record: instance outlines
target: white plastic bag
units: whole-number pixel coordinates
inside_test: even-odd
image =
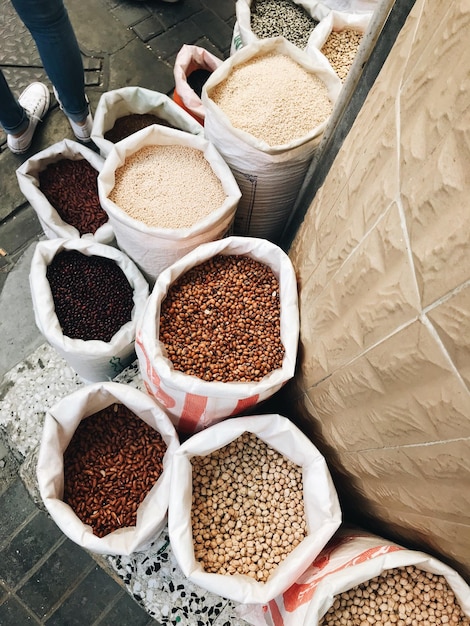
[[[128,555],[134,552],[143,550],[151,541],[155,540],[166,525],[170,485],[172,457],[179,446],[179,440],[171,422],[165,414],[147,394],[133,387],[124,384],[112,382],[103,382],[85,386],[62,399],[46,412],[37,465],[37,478],[41,497],[53,520],[66,536],[85,549],[101,554]],[[163,471],[155,484],[137,509],[137,521],[135,527],[120,528],[102,537],[95,536],[91,527],[83,523],[68,504],[63,502],[64,478],[64,464],[63,455],[81,421],[87,417],[115,403],[123,404],[147,424],[160,433],[167,447],[163,460]],[[123,496],[127,495],[123,489]]]
[[[128,86],[103,93],[95,110],[92,131],[92,139],[99,148],[102,156],[106,158],[114,145],[112,141],[105,138],[105,133],[112,129],[117,119],[132,114],[153,114],[165,120],[178,129],[197,135],[203,135],[203,129],[200,123],[174,103],[167,95],[137,86]]]
[[[95,170],[100,173],[105,160],[99,155],[89,148],[75,141],[65,139],[50,146],[26,160],[16,171],[19,187],[25,197],[36,212],[40,223],[47,238],[51,239],[58,238],[80,238],[80,234],[77,228],[63,221],[56,209],[52,206],[39,187],[39,173],[47,168],[49,164],[55,163],[63,159],[77,160],[86,159]],[[82,238],[105,244],[113,243],[114,235],[111,225],[108,221],[97,229],[94,234],[88,233],[83,234]]]
[[[266,603],[286,590],[305,570],[337,530],[341,522],[341,513],[336,491],[324,458],[309,439],[287,418],[274,414],[243,417],[227,420],[198,433],[183,443],[174,455],[168,518],[169,534],[173,552],[184,574],[194,583],[209,591],[241,603]],[[307,524],[307,537],[279,564],[265,584],[242,574],[226,575],[207,573],[195,559],[194,554],[191,519],[192,493],[192,473],[190,459],[194,456],[204,456],[226,445],[246,432],[252,432],[291,461],[302,468],[304,505]]]
[[[102,205],[108,214],[115,233],[118,244],[139,267],[149,281],[154,282],[161,271],[202,243],[218,239],[226,235],[232,225],[237,205],[241,195],[236,181],[228,166],[213,145],[201,136],[196,136],[185,132],[153,125],[136,133],[114,145],[106,160],[98,179],[98,188]],[[108,198],[114,186],[116,169],[124,164],[126,158],[145,146],[150,145],[180,145],[194,148],[203,152],[205,158],[220,181],[226,195],[223,204],[189,228],[174,229],[151,227],[133,218]],[[175,180],[175,185],[184,185],[185,181]]]
[[[162,272],[154,286],[137,329],[136,348],[141,373],[148,392],[154,396],[169,415],[179,432],[192,433],[205,428],[227,417],[241,414],[273,395],[294,375],[298,344],[299,326],[298,298],[296,276],[289,257],[278,247],[267,240],[233,236],[217,241],[203,244]],[[245,255],[269,266],[279,281],[280,313],[280,334],[285,353],[281,368],[273,371],[258,382],[247,383],[229,382],[208,382],[174,369],[172,363],[165,355],[165,349],[159,339],[160,308],[171,284],[180,276],[193,267],[219,254],[232,255]]]
[[[114,378],[135,359],[135,336],[138,317],[142,315],[149,293],[149,285],[133,262],[121,251],[113,247],[83,239],[56,239],[38,242],[32,259],[29,279],[36,324],[47,341],[84,381],[93,382],[110,380]],[[134,307],[132,313],[132,319],[119,329],[110,341],[73,339],[64,335],[55,312],[55,307],[49,283],[46,275],[48,266],[56,255],[63,250],[76,250],[88,256],[95,255],[114,260],[124,273],[133,289]]]

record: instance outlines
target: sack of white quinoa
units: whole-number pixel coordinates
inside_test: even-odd
[[[153,395],[169,415],[179,432],[193,433],[224,419],[248,411],[277,392],[294,375],[299,335],[299,314],[296,276],[290,259],[279,247],[264,239],[231,236],[217,241],[203,244],[162,272],[154,285],[137,329],[136,348],[141,373],[149,393]]]
[[[105,160],[89,148],[75,141],[65,139],[52,145],[29,158],[16,171],[20,190],[36,212],[44,232],[48,239],[61,238],[84,238],[108,245],[114,241],[114,234],[107,215],[100,204],[97,186],[97,179]]]
[[[68,538],[86,549],[99,554],[127,555],[144,549],[157,538],[167,522],[172,457],[179,445],[178,437],[168,417],[147,394],[128,385],[114,382],[102,382],[84,386],[62,399],[46,412],[39,450],[36,473],[41,497],[53,520]]]
[[[309,55],[281,37],[259,41],[242,48],[226,60],[209,78],[202,91],[202,101],[205,108],[205,136],[213,143],[232,171],[242,194],[235,216],[233,234],[265,238],[277,244],[290,216],[308,167],[325,129],[342,86],[341,82],[324,56],[316,49]]]
[[[456,571],[436,558],[421,551],[411,550],[388,540],[359,529],[344,526],[335,535],[304,573],[285,591],[264,607],[254,606],[240,607],[237,611],[246,621],[257,626],[332,626],[338,624],[441,624],[470,626],[470,587]]]
[[[177,130],[154,125],[139,131],[115,144],[108,156],[98,179],[98,188],[101,201],[113,227],[118,245],[139,267],[149,282],[153,283],[161,271],[202,243],[224,237],[231,229],[237,205],[241,195],[238,185],[232,173],[222,157],[213,145],[203,137]]]
[[[47,341],[80,377],[84,382],[112,380],[135,359],[135,337],[138,318],[142,315],[149,293],[149,285],[137,267],[122,251],[110,246],[83,239],[55,239],[38,242],[31,263],[29,279],[36,324]]]
[[[336,531],[341,523],[341,511],[335,488],[324,458],[310,440],[288,418],[275,414],[242,417],[224,421],[194,435],[183,443],[174,454],[168,516],[169,534],[173,552],[184,574],[194,583],[211,592],[241,603],[267,603],[294,583],[316,557]]]
[[[94,114],[92,133],[92,139],[99,148],[102,156],[106,159],[114,144],[133,133],[154,123],[174,128],[197,135],[203,135],[203,129],[200,123],[180,107],[179,107],[165,94],[137,86],[128,86],[103,93],[100,98]]]

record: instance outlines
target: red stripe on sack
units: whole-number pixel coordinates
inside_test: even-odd
[[[268,604],[270,612],[271,617],[273,622],[273,626],[284,626],[284,621],[278,606],[276,602],[276,600],[272,599]]]
[[[184,404],[178,424],[178,430],[185,433],[194,433],[206,409],[208,397],[202,396],[186,393]]]
[[[233,412],[228,416],[231,417],[235,416],[245,411],[256,405],[259,399],[259,393],[251,397],[238,400],[237,404]]]
[[[150,394],[152,395],[158,400],[167,408],[173,408],[176,404],[175,400],[164,391],[161,387],[161,380],[151,364],[144,347],[141,339],[140,334],[136,334],[135,342],[140,349],[145,360],[147,377],[153,386],[152,389],[146,382],[146,387]]]

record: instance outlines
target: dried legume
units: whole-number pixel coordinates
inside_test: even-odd
[[[324,54],[339,77],[344,82],[348,74],[354,60],[364,34],[349,28],[338,31],[332,31],[321,49],[322,54]]]
[[[46,275],[54,302],[55,312],[64,335],[73,339],[110,341],[114,335],[123,325],[131,320],[133,307],[133,289],[123,271],[113,259],[93,255],[88,256],[76,250],[62,250],[56,254],[47,268]]]
[[[252,31],[258,38],[263,39],[272,37],[283,36],[292,43],[302,49],[306,47],[311,33],[318,24],[318,21],[311,17],[305,9],[300,5],[296,4],[290,0],[254,0],[251,5],[250,22]]]
[[[191,147],[180,145],[163,145],[159,146],[145,146],[127,158],[122,166],[115,171],[115,185],[108,197],[124,211],[134,218],[151,227],[164,228],[186,228],[192,226],[222,205],[226,196],[221,183],[206,160],[202,151]]]
[[[216,255],[211,259],[189,270],[171,285],[161,306],[159,337],[175,369],[207,381],[238,382],[256,382],[274,370],[282,366],[284,351],[280,337],[280,310],[279,281],[268,266],[246,256],[226,255]]]
[[[176,127],[166,120],[154,114],[147,113],[145,114],[141,114],[133,113],[117,118],[112,128],[104,133],[104,138],[111,142],[116,143],[136,132],[153,124],[157,124],[165,127],[176,128]]]
[[[208,96],[227,116],[233,126],[248,133],[272,146],[284,144],[305,136],[326,120],[331,113],[332,106],[325,83],[285,54],[269,53],[263,56],[257,56],[244,63],[235,66],[226,78],[210,90]]]
[[[53,163],[48,164],[46,168],[39,173],[38,180],[40,190],[57,212],[64,222],[76,228],[81,236],[89,233],[94,234],[98,228],[108,221],[108,216],[101,206],[99,200],[97,184],[98,171],[85,159],[75,160],[65,158]]]
[[[336,596],[333,604],[320,621],[320,626],[365,626],[377,624],[383,626],[429,626],[433,625],[470,626],[470,620],[465,617],[452,590],[443,576],[431,573],[412,566],[389,569],[380,575]]]
[[[81,420],[64,454],[64,492],[63,501],[68,503],[83,523],[91,526],[95,535],[102,537],[119,528],[136,525],[137,508],[163,472],[163,458],[167,448],[160,433],[143,421],[128,408],[121,404],[115,403]]]
[[[296,465],[254,434],[246,432],[229,444],[205,456],[195,456],[191,458],[193,491],[191,516],[195,557],[208,573],[229,574],[244,574],[261,582],[266,582],[275,569],[303,539],[307,532],[303,501],[302,470]]]
[[[194,70],[188,75],[186,79],[188,84],[199,97],[201,97],[203,87],[212,73],[212,72],[203,68],[199,68]]]

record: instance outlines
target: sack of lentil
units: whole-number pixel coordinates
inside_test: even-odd
[[[92,139],[99,148],[102,156],[106,159],[114,144],[135,132],[152,124],[157,124],[177,129],[197,135],[203,135],[203,129],[200,123],[192,116],[177,105],[165,94],[137,86],[129,86],[102,93],[95,111],[92,132]]]
[[[229,168],[213,145],[203,137],[176,130],[153,125],[134,134],[115,145],[109,154],[98,179],[99,195],[104,208],[108,214],[119,246],[139,267],[149,281],[154,282],[161,271],[202,243],[218,239],[226,235],[232,226],[236,208],[241,194],[234,177]]]
[[[288,419],[276,414],[241,417],[224,421],[194,435],[183,443],[174,455],[168,517],[169,536],[173,552],[184,574],[194,583],[212,592],[241,603],[266,603],[287,589],[306,569],[337,530],[341,522],[341,512],[337,494],[324,458],[310,440]]]
[[[173,95],[173,100],[193,117],[202,125],[204,124],[205,113],[201,98],[202,88],[208,78],[214,70],[221,65],[222,60],[200,46],[184,44],[179,51],[176,57],[173,71],[175,83],[175,87]]]
[[[323,55],[316,49],[309,55],[282,37],[259,41],[242,48],[226,60],[209,78],[202,91],[202,101],[206,110],[205,135],[215,146],[233,172],[242,194],[235,216],[233,234],[265,238],[277,243],[286,225],[312,157],[320,141],[342,86],[341,82]]]
[[[101,554],[127,555],[142,550],[158,537],[167,522],[172,457],[179,446],[179,440],[170,420],[147,394],[128,385],[112,382],[103,382],[84,386],[62,399],[46,412],[37,463],[37,478],[41,497],[53,520],[66,536],[85,549]]]
[[[331,626],[339,624],[372,624],[383,625],[432,624],[470,626],[470,587],[456,571],[436,558],[423,552],[408,549],[393,542],[358,529],[343,526],[336,534],[303,574],[285,591],[264,607],[254,606],[240,608],[240,615],[251,624],[271,626]]]
[[[344,83],[355,58],[363,37],[366,32],[372,17],[372,13],[348,13],[332,11],[318,25],[309,40],[307,48],[308,53],[313,48],[318,49],[326,58],[343,83]]]
[[[147,389],[166,410],[179,432],[194,433],[228,417],[246,412],[278,391],[294,375],[299,335],[299,318],[296,276],[290,259],[279,247],[264,239],[231,236],[218,241],[203,244],[162,272],[155,284],[137,328],[136,349],[141,373]]]
[[[136,266],[122,251],[110,246],[83,239],[57,239],[38,241],[32,260],[29,279],[36,324],[47,341],[83,380],[95,382],[113,379],[135,359],[135,337],[137,321],[142,314],[149,294],[149,285]]]
[[[114,234],[107,215],[100,205],[97,186],[97,179],[105,160],[89,148],[75,141],[65,139],[28,158],[16,171],[19,186],[21,191],[36,212],[40,223],[47,238],[83,238],[106,244],[114,242]]]

